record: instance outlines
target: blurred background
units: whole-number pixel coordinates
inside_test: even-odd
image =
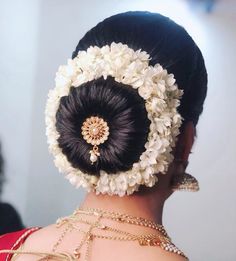
[[[167,203],[164,215],[164,224],[175,242],[189,256],[191,261],[236,261],[235,243],[236,225],[236,172],[236,125],[235,116],[236,80],[235,73],[236,51],[236,1],[232,0],[188,0],[167,0],[163,1],[153,0],[102,0],[69,0],[1,0],[0,7],[0,139],[4,161],[5,182],[1,201],[10,203],[16,208],[26,226],[43,226],[56,221],[57,217],[69,214],[79,205],[84,195],[84,191],[74,189],[54,167],[52,158],[49,154],[46,141],[44,119],[44,111],[48,90],[54,86],[55,73],[59,65],[66,63],[80,38],[92,27],[105,18],[116,13],[132,10],[144,10],[162,13],[184,26],[202,50],[209,76],[209,84],[204,113],[201,117],[197,129],[198,135],[187,171],[198,178],[201,187],[199,192],[195,194],[181,192],[175,193]]]

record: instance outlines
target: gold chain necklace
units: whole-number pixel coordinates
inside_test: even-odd
[[[52,252],[56,253],[57,249],[62,242],[66,235],[74,229],[83,234],[83,237],[79,244],[75,249],[73,253],[73,259],[78,261],[81,257],[81,250],[84,245],[86,246],[84,261],[89,261],[91,250],[91,244],[94,239],[102,239],[120,241],[137,241],[140,246],[158,246],[165,250],[175,253],[182,256],[186,257],[172,242],[165,229],[162,225],[157,224],[154,222],[140,217],[136,217],[126,214],[117,213],[117,212],[106,211],[99,209],[91,209],[79,208],[70,216],[58,219],[57,223],[57,227],[66,226],[57,242],[53,246]],[[146,227],[152,229],[157,232],[151,234],[137,235],[106,225],[102,224],[102,219],[106,219],[121,223],[134,225]],[[91,216],[97,218],[94,222],[81,218],[84,216]],[[82,230],[78,225],[80,223],[85,224],[89,226],[87,231]],[[102,234],[97,232],[93,231],[95,228],[103,232]],[[112,235],[107,234],[109,231]],[[49,256],[46,260],[50,260]]]
[[[102,214],[103,218],[109,219],[122,223],[126,223],[134,225],[142,226],[157,230],[157,231],[161,232],[164,236],[168,236],[166,231],[163,225],[158,224],[150,220],[140,217],[136,217],[131,215],[120,213],[110,211],[106,211],[99,209],[88,208],[88,209],[83,208],[79,208],[74,212],[75,216],[76,214],[95,215]]]
[[[106,211],[98,209],[85,209],[79,208],[70,216],[58,219],[57,223],[57,227],[65,226],[59,238],[53,246],[52,252],[28,251],[24,251],[24,249],[12,250],[1,250],[0,253],[19,254],[25,254],[36,255],[42,257],[37,261],[47,261],[51,260],[66,261],[77,261],[81,259],[81,251],[83,246],[86,246],[84,257],[84,261],[89,261],[91,250],[91,244],[96,238],[101,239],[121,241],[129,241],[138,242],[140,246],[158,246],[169,252],[175,253],[184,257],[188,260],[188,258],[172,243],[163,226],[146,219],[129,215]],[[149,234],[136,235],[113,227],[111,225],[103,224],[103,219],[106,219],[121,223],[147,227],[154,230],[155,233]],[[57,251],[67,234],[73,231],[74,229],[83,234],[82,239],[76,248],[74,249],[73,254]],[[82,223],[88,225],[88,229],[86,232],[77,225]],[[90,216],[95,217],[96,221],[92,221],[84,219],[84,216]],[[99,232],[93,231],[96,228]]]

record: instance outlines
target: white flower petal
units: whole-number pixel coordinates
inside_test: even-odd
[[[157,181],[157,173],[166,173],[169,163],[173,160],[172,149],[175,145],[176,138],[183,119],[177,111],[183,91],[179,89],[175,82],[174,74],[169,74],[159,63],[153,66],[149,66],[150,55],[141,50],[136,51],[121,43],[113,43],[102,47],[92,46],[85,51],[79,51],[77,56],[73,60],[69,59],[66,65],[59,67],[55,81],[56,87],[49,92],[45,113],[46,133],[50,151],[54,156],[54,161],[60,172],[63,172],[68,180],[77,187],[81,186],[90,191],[94,191],[98,194],[107,194],[111,195],[115,194],[120,196],[129,195],[137,191],[140,185],[145,185],[151,188]],[[117,82],[121,82],[137,90],[139,94],[145,101],[145,105],[148,113],[147,116],[151,123],[147,141],[145,145],[145,150],[140,156],[140,160],[134,163],[132,169],[125,172],[114,174],[108,174],[104,171],[100,171],[100,177],[98,177],[84,173],[78,169],[73,168],[59,147],[57,140],[59,136],[55,126],[56,122],[56,113],[58,109],[61,97],[68,95],[71,86],[77,87],[86,82],[103,76],[105,80],[110,74]]]

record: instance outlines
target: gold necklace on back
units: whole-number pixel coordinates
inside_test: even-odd
[[[97,239],[117,241],[136,242],[141,246],[159,247],[164,250],[184,257],[188,260],[184,253],[173,244],[164,227],[164,226],[147,219],[126,214],[102,210],[100,209],[78,208],[72,215],[58,219],[56,225],[57,228],[63,227],[63,230],[59,237],[53,246],[51,252],[37,251],[30,251],[24,250],[24,245],[22,248],[15,250],[4,250],[0,252],[5,253],[14,254],[13,259],[17,259],[18,255],[26,254],[39,256],[38,261],[81,261],[79,260],[89,261],[91,256],[92,246],[92,242]],[[73,253],[64,252],[59,250],[60,245],[62,244],[68,234],[73,231],[76,231],[82,233],[82,238],[78,244],[74,249]],[[134,234],[116,227],[122,224],[145,227],[154,232],[151,233]],[[80,224],[87,225],[87,229],[82,229]],[[82,255],[82,248],[85,247],[85,253]],[[112,221],[110,225],[104,221]]]
[[[70,216],[58,219],[57,223],[57,227],[65,226],[65,228],[57,241],[52,248],[52,252],[56,253],[59,246],[61,244],[67,233],[71,232],[72,230],[76,230],[83,234],[82,239],[74,250],[73,252],[74,260],[81,260],[82,256],[81,250],[84,245],[85,247],[85,256],[82,260],[89,261],[91,252],[91,245],[94,240],[98,239],[118,241],[130,241],[137,242],[141,246],[158,246],[167,251],[186,257],[183,252],[176,247],[171,241],[171,239],[168,235],[163,225],[157,224],[150,220],[140,217],[136,217],[131,215],[98,209],[86,208],[79,208]],[[135,234],[119,229],[113,225],[104,224],[105,219],[118,223],[146,227],[154,231],[153,233]],[[88,229],[81,229],[80,224],[84,224],[88,225]],[[93,217],[95,220],[88,219],[88,217]]]

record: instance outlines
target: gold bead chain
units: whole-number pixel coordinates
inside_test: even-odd
[[[70,228],[65,229],[58,241],[55,244],[53,248],[53,252],[55,252],[65,236],[70,229],[72,230],[74,229],[84,235],[80,243],[75,249],[73,253],[74,260],[79,260],[81,257],[81,250],[84,245],[86,245],[85,256],[85,261],[89,261],[91,250],[91,243],[95,238],[100,239],[112,240],[119,241],[137,241],[140,246],[158,246],[167,251],[172,252],[185,257],[185,255],[172,243],[170,238],[162,225],[157,224],[152,221],[139,217],[135,217],[130,215],[96,209],[91,209],[79,208],[70,216],[62,218],[57,221],[57,227],[64,226],[62,225],[68,224]],[[134,225],[147,227],[153,229],[158,232],[154,234],[136,235],[130,233],[110,226],[101,224],[101,219],[109,219],[118,222]],[[95,228],[99,229],[105,233],[110,232],[114,233],[119,235],[109,235],[98,233],[92,232]],[[87,232],[78,227],[78,223],[86,224],[90,226]],[[80,217],[82,216],[93,216],[97,218],[95,222],[90,221]]]
[[[13,250],[1,250],[0,253],[25,254],[36,255],[42,257],[37,261],[48,261],[52,260],[65,261],[76,261],[81,260],[81,251],[84,244],[86,248],[83,261],[89,261],[91,253],[92,243],[94,239],[101,239],[119,241],[125,241],[138,242],[140,246],[158,246],[163,249],[170,252],[175,253],[184,257],[188,260],[182,251],[181,251],[172,243],[170,238],[162,225],[157,224],[152,221],[139,217],[135,217],[130,215],[113,212],[105,211],[98,209],[85,209],[79,208],[70,216],[58,219],[56,226],[58,227],[65,226],[60,236],[52,248],[52,252],[47,252],[25,251],[23,249]],[[157,231],[152,234],[147,234],[137,235],[115,228],[110,225],[106,225],[102,224],[102,219],[106,219],[127,224],[147,227]],[[83,234],[82,239],[76,248],[74,249],[73,254],[66,252],[62,252],[58,251],[58,247],[61,245],[67,234],[73,232],[71,231],[75,230]],[[88,231],[85,231],[78,226],[80,223],[89,225]],[[84,219],[84,216],[92,216],[96,218],[94,222]],[[92,231],[95,229],[99,230],[99,232]]]
[[[101,210],[99,209],[89,209],[79,208],[74,212],[75,216],[76,214],[95,215],[97,215],[93,213],[102,214],[103,216],[103,218],[110,219],[118,222],[125,223],[142,226],[154,229],[162,233],[167,236],[167,233],[163,225],[157,224],[154,222],[141,217],[136,217],[131,215],[114,212]]]
[[[88,231],[83,234],[85,234],[84,237],[77,248],[74,251],[74,253],[75,257],[79,259],[80,257],[80,251],[84,243],[86,243],[87,246],[85,256],[85,260],[89,260],[89,250],[90,244],[94,237],[94,234],[92,234],[92,230],[96,227],[98,226],[100,219],[101,221],[102,215],[99,215],[98,219],[94,222],[96,223],[91,224],[89,229]],[[77,228],[78,231],[83,232],[83,231]]]
[[[57,242],[56,243],[53,247],[52,252],[56,252],[57,247],[61,244],[63,240],[67,233],[71,232],[73,230],[73,226],[72,228],[71,224],[68,224],[60,236]]]

